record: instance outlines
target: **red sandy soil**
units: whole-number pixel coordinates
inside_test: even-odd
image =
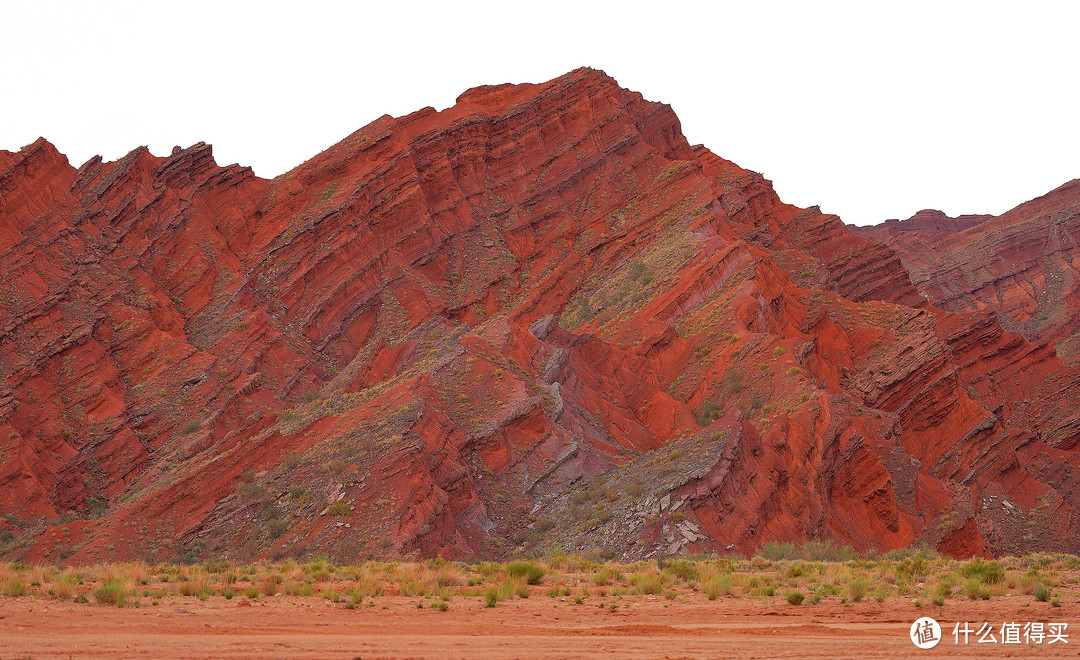
[[[483,658],[557,658],[880,657],[950,656],[987,657],[1076,657],[1080,650],[1080,637],[1071,629],[1069,643],[1038,646],[1000,644],[983,644],[955,645],[952,635],[954,623],[967,621],[977,630],[985,620],[996,628],[1003,622],[1065,622],[1075,629],[1080,609],[1075,589],[1066,591],[1060,609],[1025,595],[1004,596],[990,601],[948,601],[944,607],[915,607],[910,598],[890,598],[884,603],[864,602],[848,607],[836,604],[790,606],[781,599],[723,598],[711,602],[698,595],[681,595],[673,602],[660,597],[621,597],[575,605],[572,599],[536,595],[487,608],[478,598],[454,598],[447,612],[415,607],[419,598],[379,597],[375,606],[348,610],[319,598],[271,598],[258,601],[169,597],[156,606],[122,609],[20,598],[0,600],[0,653],[1,657],[306,658],[391,658],[410,657]],[[907,637],[911,622],[922,616],[932,616],[941,623],[944,640],[933,650],[918,650]],[[621,605],[613,612],[605,606],[609,600]]]

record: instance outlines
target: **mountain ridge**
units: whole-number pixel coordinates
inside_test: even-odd
[[[919,215],[904,221],[854,229],[857,233],[892,247],[915,278],[921,292],[934,304],[952,311],[995,310],[1004,326],[1033,340],[1062,343],[1060,354],[1071,362],[1075,357],[1080,320],[1077,316],[1077,282],[1080,275],[1072,265],[1080,213],[1080,178],[1068,182],[1041,196],[1023,203],[1000,215],[959,216],[969,221],[946,220],[944,226]]]
[[[882,550],[919,542],[956,555],[1076,549],[1076,370],[1041,339],[1008,332],[989,307],[950,313],[930,304],[910,279],[902,251],[849,230],[838,217],[781,203],[767,180],[687,141],[672,108],[623,89],[602,71],[579,69],[546,83],[473,87],[451,108],[378,119],[287,173],[268,181],[237,165],[219,167],[203,142],[158,158],[142,147],[111,163],[95,157],[77,169],[44,140],[0,156],[0,312],[0,505],[5,557],[33,560],[171,559],[333,556],[341,560],[401,556],[485,557],[553,549],[643,558],[733,548],[746,553],[767,541],[822,539]]]

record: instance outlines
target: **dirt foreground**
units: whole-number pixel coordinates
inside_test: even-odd
[[[353,611],[316,597],[272,597],[253,602],[243,599],[166,597],[156,606],[119,608],[22,598],[0,599],[0,658],[419,658],[668,658],[769,657],[836,658],[946,656],[973,657],[1080,657],[1080,636],[1072,637],[1080,608],[1072,597],[1058,609],[1019,594],[993,601],[952,602],[943,607],[916,607],[907,599],[839,605],[791,606],[779,599],[722,598],[714,601],[683,595],[673,601],[651,596],[621,597],[608,602],[575,604],[573,599],[535,596],[488,607],[476,599],[454,598],[445,612],[430,608],[430,601],[415,597],[382,597]],[[1067,622],[1069,644],[1003,644],[999,630],[1002,622]],[[911,622],[922,616],[935,617],[941,625],[943,638],[936,648],[921,651],[909,638]],[[993,625],[996,643],[978,643],[974,633],[966,646],[953,642],[953,625],[967,620],[976,631],[985,621]]]

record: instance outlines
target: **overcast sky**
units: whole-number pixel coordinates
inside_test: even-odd
[[[605,70],[624,86],[674,107],[688,139],[771,179],[783,200],[802,206],[816,204],[854,224],[869,224],[935,207],[952,214],[1002,211],[1080,176],[1080,45],[1080,2],[779,3],[750,1],[691,4],[618,2],[452,3],[227,2],[61,2],[0,0],[0,149],[15,150],[43,135],[79,165],[96,153],[112,160],[143,144],[160,156],[202,140],[213,144],[218,162],[248,164],[261,176],[273,178],[383,114],[402,115],[428,105],[443,109],[468,87],[483,84],[544,81],[583,65]]]

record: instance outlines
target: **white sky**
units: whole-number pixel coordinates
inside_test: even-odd
[[[778,2],[654,3],[618,2],[470,3],[206,2],[0,1],[0,149],[15,150],[43,135],[78,165],[96,153],[112,160],[143,144],[160,156],[202,140],[213,144],[218,162],[249,164],[259,176],[272,177],[293,167],[382,114],[402,115],[428,105],[445,109],[463,90],[479,84],[544,81],[583,65],[605,70],[624,86],[674,106],[688,139],[771,179],[783,200],[802,206],[817,204],[856,225],[909,216],[921,208],[939,208],[950,214],[1004,211],[1080,175],[1080,2]]]

